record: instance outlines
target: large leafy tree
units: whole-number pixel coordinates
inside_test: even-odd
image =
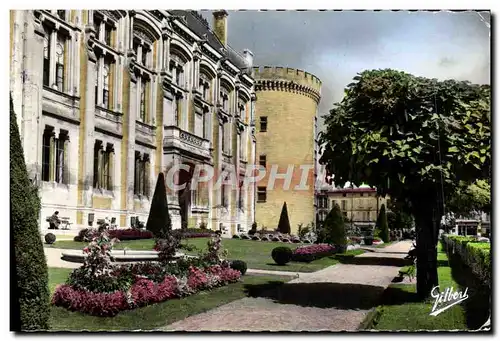
[[[459,185],[459,179],[470,184],[476,179],[488,178],[491,171],[490,112],[490,87],[485,85],[474,85],[464,81],[428,79],[389,69],[365,71],[357,75],[352,83],[347,86],[343,100],[335,106],[325,118],[326,130],[321,134],[320,143],[325,145],[321,160],[335,177],[338,184],[350,181],[357,183],[365,182],[376,187],[380,195],[388,194],[400,202],[415,219],[417,234],[417,291],[422,298],[427,297],[438,282],[437,273],[437,241],[439,217],[443,214],[444,206]]]
[[[472,185],[462,181],[454,194],[447,204],[447,209],[457,215],[466,217],[472,214],[482,211],[487,213],[491,213],[491,188],[490,183],[486,180],[483,179],[475,181]]]

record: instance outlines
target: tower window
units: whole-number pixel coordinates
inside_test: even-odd
[[[267,117],[265,116],[261,117],[260,118],[260,132],[267,132]]]

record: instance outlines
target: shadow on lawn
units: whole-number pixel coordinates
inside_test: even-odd
[[[266,284],[250,285],[245,285],[246,293],[251,297],[259,297],[271,299],[280,304],[290,304],[309,307],[326,308],[351,309],[358,309],[367,310],[377,306],[379,304],[384,288],[375,286],[346,283],[292,283],[270,282]]]
[[[491,289],[477,278],[467,266],[465,266],[457,255],[450,255],[450,264],[452,271],[452,278],[460,285],[462,290],[468,288],[467,293],[469,297],[462,304],[465,310],[467,327],[471,330],[479,329],[487,320],[490,314],[491,304]]]
[[[402,258],[387,257],[340,257],[336,258],[343,264],[360,265],[372,265],[387,266],[402,267],[411,264],[411,261],[406,260]]]

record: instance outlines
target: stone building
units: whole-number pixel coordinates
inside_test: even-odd
[[[318,215],[318,219],[320,223],[324,221],[328,213],[333,207],[335,203],[340,207],[341,211],[345,214],[349,221],[352,221],[353,225],[363,228],[374,227],[380,210],[381,206],[385,205],[387,211],[388,197],[381,197],[377,195],[376,189],[364,184],[358,187],[352,186],[348,183],[344,188],[337,188],[330,186],[323,187],[317,197]]]
[[[129,227],[133,218],[146,222],[158,173],[178,164],[213,166],[216,172],[232,167],[239,171],[255,161],[255,138],[253,127],[255,104],[254,81],[251,75],[253,56],[247,49],[241,55],[227,46],[227,13],[221,10],[214,13],[214,32],[197,12],[172,10],[12,10],[10,14],[10,86],[22,138],[25,156],[32,181],[39,187],[42,202],[41,227],[46,228],[45,218],[57,210],[76,227],[86,227],[90,221],[108,217],[122,227]],[[254,220],[254,190],[231,189],[228,185],[216,190],[211,182],[194,189],[189,188],[169,194],[168,200],[174,228],[198,226],[202,222],[212,229],[221,229],[228,236],[238,228],[247,230]],[[193,175],[192,171],[175,173],[175,184],[188,183]]]
[[[305,71],[283,67],[254,67],[255,88],[258,99],[256,105],[257,147],[256,158],[261,168],[266,170],[265,177],[257,183],[256,222],[259,228],[276,229],[284,202],[286,202],[291,226],[291,232],[296,234],[299,224],[307,225],[315,222],[315,196],[316,162],[315,153],[317,149],[316,136],[316,124],[318,113],[318,105],[321,95],[321,81],[315,76]],[[276,181],[269,181],[275,174],[279,174]],[[287,174],[289,182],[282,177]]]

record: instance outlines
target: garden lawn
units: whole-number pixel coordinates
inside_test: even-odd
[[[412,331],[419,330],[467,330],[465,310],[461,304],[456,305],[443,312],[437,316],[430,316],[431,310],[435,300],[431,298],[428,302],[418,302],[416,295],[416,284],[395,284],[386,289],[383,296],[383,305],[378,307],[377,309],[381,315],[375,319],[373,329],[380,330],[408,330]],[[439,284],[442,291],[449,287],[453,287],[455,291],[461,287],[452,277],[452,270],[448,263],[448,258],[440,243],[438,243],[438,270]]]
[[[222,248],[228,251],[227,259],[234,260],[242,260],[246,262],[249,269],[256,269],[297,272],[313,272],[338,263],[338,260],[333,257],[327,257],[316,260],[310,263],[296,262],[291,262],[283,266],[276,265],[270,254],[274,248],[280,246],[287,246],[292,249],[305,244],[295,244],[233,239],[222,239]],[[150,239],[138,240],[125,241],[115,244],[114,249],[122,249],[126,247],[132,250],[152,250],[154,245],[154,240]],[[89,244],[84,242],[64,241],[56,241],[55,244],[45,246],[64,249],[82,249]],[[202,250],[206,250],[208,238],[191,238],[183,241],[183,244],[188,244]],[[178,251],[191,255],[196,255],[198,251],[186,251],[182,249]],[[347,254],[358,254],[363,252],[353,249],[354,253],[348,250]]]
[[[52,306],[50,321],[51,331],[79,331],[83,330],[96,331],[149,330],[156,329],[193,315],[198,314],[247,296],[245,286],[263,284],[274,282],[277,286],[292,279],[288,276],[267,276],[244,275],[241,282],[235,283],[209,291],[202,291],[194,295],[179,299],[174,299],[140,308],[122,312],[113,317],[98,317],[70,311],[60,307]],[[49,285],[52,295],[56,285],[64,283],[71,269],[49,268]]]

